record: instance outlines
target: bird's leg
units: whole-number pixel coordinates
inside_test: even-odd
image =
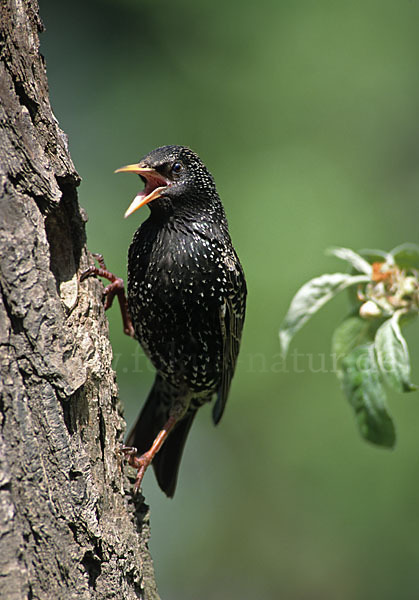
[[[135,337],[134,329],[129,312],[127,300],[125,292],[124,283],[122,279],[115,276],[114,274],[107,270],[102,254],[93,254],[93,257],[98,261],[99,267],[93,265],[81,273],[80,277],[80,281],[83,281],[91,276],[98,276],[106,279],[111,282],[104,288],[104,294],[106,298],[104,306],[105,310],[109,309],[112,305],[115,296],[118,297],[123,323],[123,332],[131,337]]]
[[[137,451],[135,447],[122,446],[121,451],[125,456],[129,465],[137,469],[137,474],[134,486],[134,491],[136,494],[139,490],[146,470],[151,463],[153,459],[160,449],[178,420],[177,416],[170,416],[162,429],[156,437],[150,449],[139,457],[135,456]]]

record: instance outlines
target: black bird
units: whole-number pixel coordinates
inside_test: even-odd
[[[174,496],[179,466],[186,438],[198,408],[217,395],[213,411],[213,421],[217,425],[223,414],[236,364],[245,314],[246,286],[243,270],[230,238],[225,213],[212,176],[198,156],[191,149],[181,146],[164,146],[151,152],[136,164],[127,166],[115,171],[137,173],[145,183],[145,189],[137,195],[124,216],[149,203],[150,215],[135,233],[128,255],[128,309],[135,335],[157,371],[155,381],[139,417],[125,443],[134,448],[124,448],[130,463],[138,469],[136,485],[138,489],[147,466],[152,462],[159,486],[170,497]],[[129,318],[126,314],[125,331],[130,332]],[[135,451],[142,455],[136,458]]]

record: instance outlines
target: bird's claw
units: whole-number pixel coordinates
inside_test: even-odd
[[[137,469],[137,473],[136,480],[134,486],[134,492],[135,494],[139,492],[143,478],[147,468],[151,463],[154,455],[150,451],[145,453],[139,457],[136,456],[137,448],[123,445],[120,449],[126,459],[128,464],[136,469]]]
[[[120,447],[120,451],[124,456],[125,458],[130,456],[133,455],[137,454],[138,451],[136,447],[131,446],[127,446],[123,444]]]
[[[108,280],[110,283],[105,287],[104,291],[105,303],[104,307],[107,311],[111,306],[116,295],[120,305],[121,314],[123,322],[123,330],[125,334],[135,338],[135,333],[129,312],[127,300],[125,293],[124,283],[123,279],[115,276],[114,274],[107,270],[105,262],[102,254],[95,253],[91,255],[97,260],[99,267],[92,265],[83,271],[80,276],[80,280],[81,282],[91,276],[98,276]]]
[[[97,261],[99,265],[102,269],[107,270],[103,255],[100,253],[92,253],[92,255]]]

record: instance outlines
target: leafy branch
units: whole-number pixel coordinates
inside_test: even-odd
[[[309,281],[294,296],[279,332],[281,346],[284,357],[294,335],[319,309],[342,290],[347,289],[351,308],[349,314],[335,330],[332,340],[332,351],[335,355],[341,386],[355,413],[361,435],[370,442],[387,447],[393,447],[396,439],[394,425],[386,406],[386,386],[400,392],[406,392],[418,389],[410,382],[410,362],[407,344],[400,329],[409,321],[417,317],[419,313],[419,245],[406,243],[388,253],[380,250],[366,250],[359,253],[347,248],[331,248],[328,253],[346,261],[352,269],[350,273],[324,274]]]

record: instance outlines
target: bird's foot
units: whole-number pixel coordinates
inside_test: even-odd
[[[134,491],[136,494],[139,490],[146,470],[161,447],[178,420],[176,416],[170,416],[165,424],[164,428],[160,430],[153,442],[153,443],[150,449],[139,457],[136,456],[138,450],[134,447],[122,445],[121,451],[124,455],[129,465],[137,469],[137,475],[134,487]]]
[[[80,278],[81,282],[92,276],[99,276],[111,282],[104,289],[105,302],[104,306],[105,310],[109,309],[112,305],[115,296],[118,297],[123,323],[123,332],[131,337],[135,337],[135,333],[128,308],[123,279],[115,276],[114,274],[107,270],[102,254],[92,254],[99,264],[99,267],[93,265],[89,267],[81,273]]]
[[[139,457],[136,456],[137,451],[136,447],[122,446],[121,451],[124,455],[129,465],[137,469],[137,473],[136,480],[134,486],[134,492],[135,494],[139,492],[143,478],[147,468],[151,463],[154,457],[155,453],[150,450]]]

